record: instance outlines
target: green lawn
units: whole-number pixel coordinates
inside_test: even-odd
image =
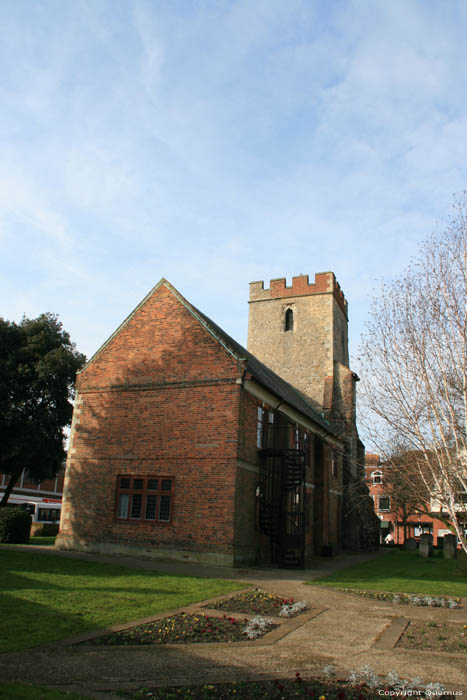
[[[456,572],[456,560],[448,560],[438,556],[427,558],[420,557],[417,552],[402,551],[397,549],[379,558],[350,567],[325,577],[308,582],[312,585],[393,592],[462,597],[467,597],[467,577],[461,577]]]
[[[246,584],[218,579],[207,579],[179,576],[170,576],[151,571],[132,570],[118,566],[101,564],[75,559],[69,559],[50,554],[35,554],[33,550],[17,552],[9,550],[5,547],[0,550],[0,651],[19,650],[61,639],[66,637],[163,612],[242,588]]]
[[[32,686],[16,683],[0,683],[0,700],[87,700],[84,696],[66,692],[61,692],[56,690],[52,690],[38,686]]]
[[[30,539],[29,544],[32,545],[53,546],[55,542],[56,536],[31,536]]]

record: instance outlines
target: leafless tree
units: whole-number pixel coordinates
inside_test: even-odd
[[[417,257],[402,275],[391,282],[382,284],[380,294],[374,299],[361,350],[361,374],[363,381],[360,393],[364,426],[368,435],[383,458],[389,460],[396,442],[401,450],[418,454],[413,464],[428,510],[434,514],[438,510],[448,514],[450,522],[463,548],[467,553],[467,540],[464,534],[467,512],[466,496],[467,492],[467,199],[465,195],[456,201],[451,222],[445,230],[433,233],[421,246]]]

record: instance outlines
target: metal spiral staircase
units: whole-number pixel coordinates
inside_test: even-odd
[[[260,463],[260,493],[259,524],[262,530],[270,539],[272,551],[272,559],[281,567],[304,568],[305,536],[305,489],[306,451],[300,448],[280,447],[285,441],[283,426],[268,426],[269,434],[265,442],[272,446],[259,449]]]

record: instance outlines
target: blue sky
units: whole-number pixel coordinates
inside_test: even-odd
[[[79,349],[90,356],[162,276],[167,278],[193,303],[242,343],[246,343],[248,282],[333,270],[349,301],[351,350],[355,354],[377,279],[399,274],[436,222],[445,222],[453,195],[467,188],[467,3],[461,1],[367,0],[325,2],[321,0],[4,0],[0,5],[0,246],[0,314],[11,321],[48,311],[57,312]]]

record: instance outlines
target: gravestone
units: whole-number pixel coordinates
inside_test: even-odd
[[[433,535],[425,533],[421,535],[420,540],[419,551],[419,555],[423,557],[431,557],[433,553]]]
[[[444,545],[443,548],[443,554],[444,558],[449,559],[455,559],[457,552],[457,537],[453,534],[447,534],[449,535],[444,535],[443,540]]]
[[[404,545],[404,549],[407,550],[416,550],[417,548],[417,543],[415,539],[411,537],[405,540]]]

